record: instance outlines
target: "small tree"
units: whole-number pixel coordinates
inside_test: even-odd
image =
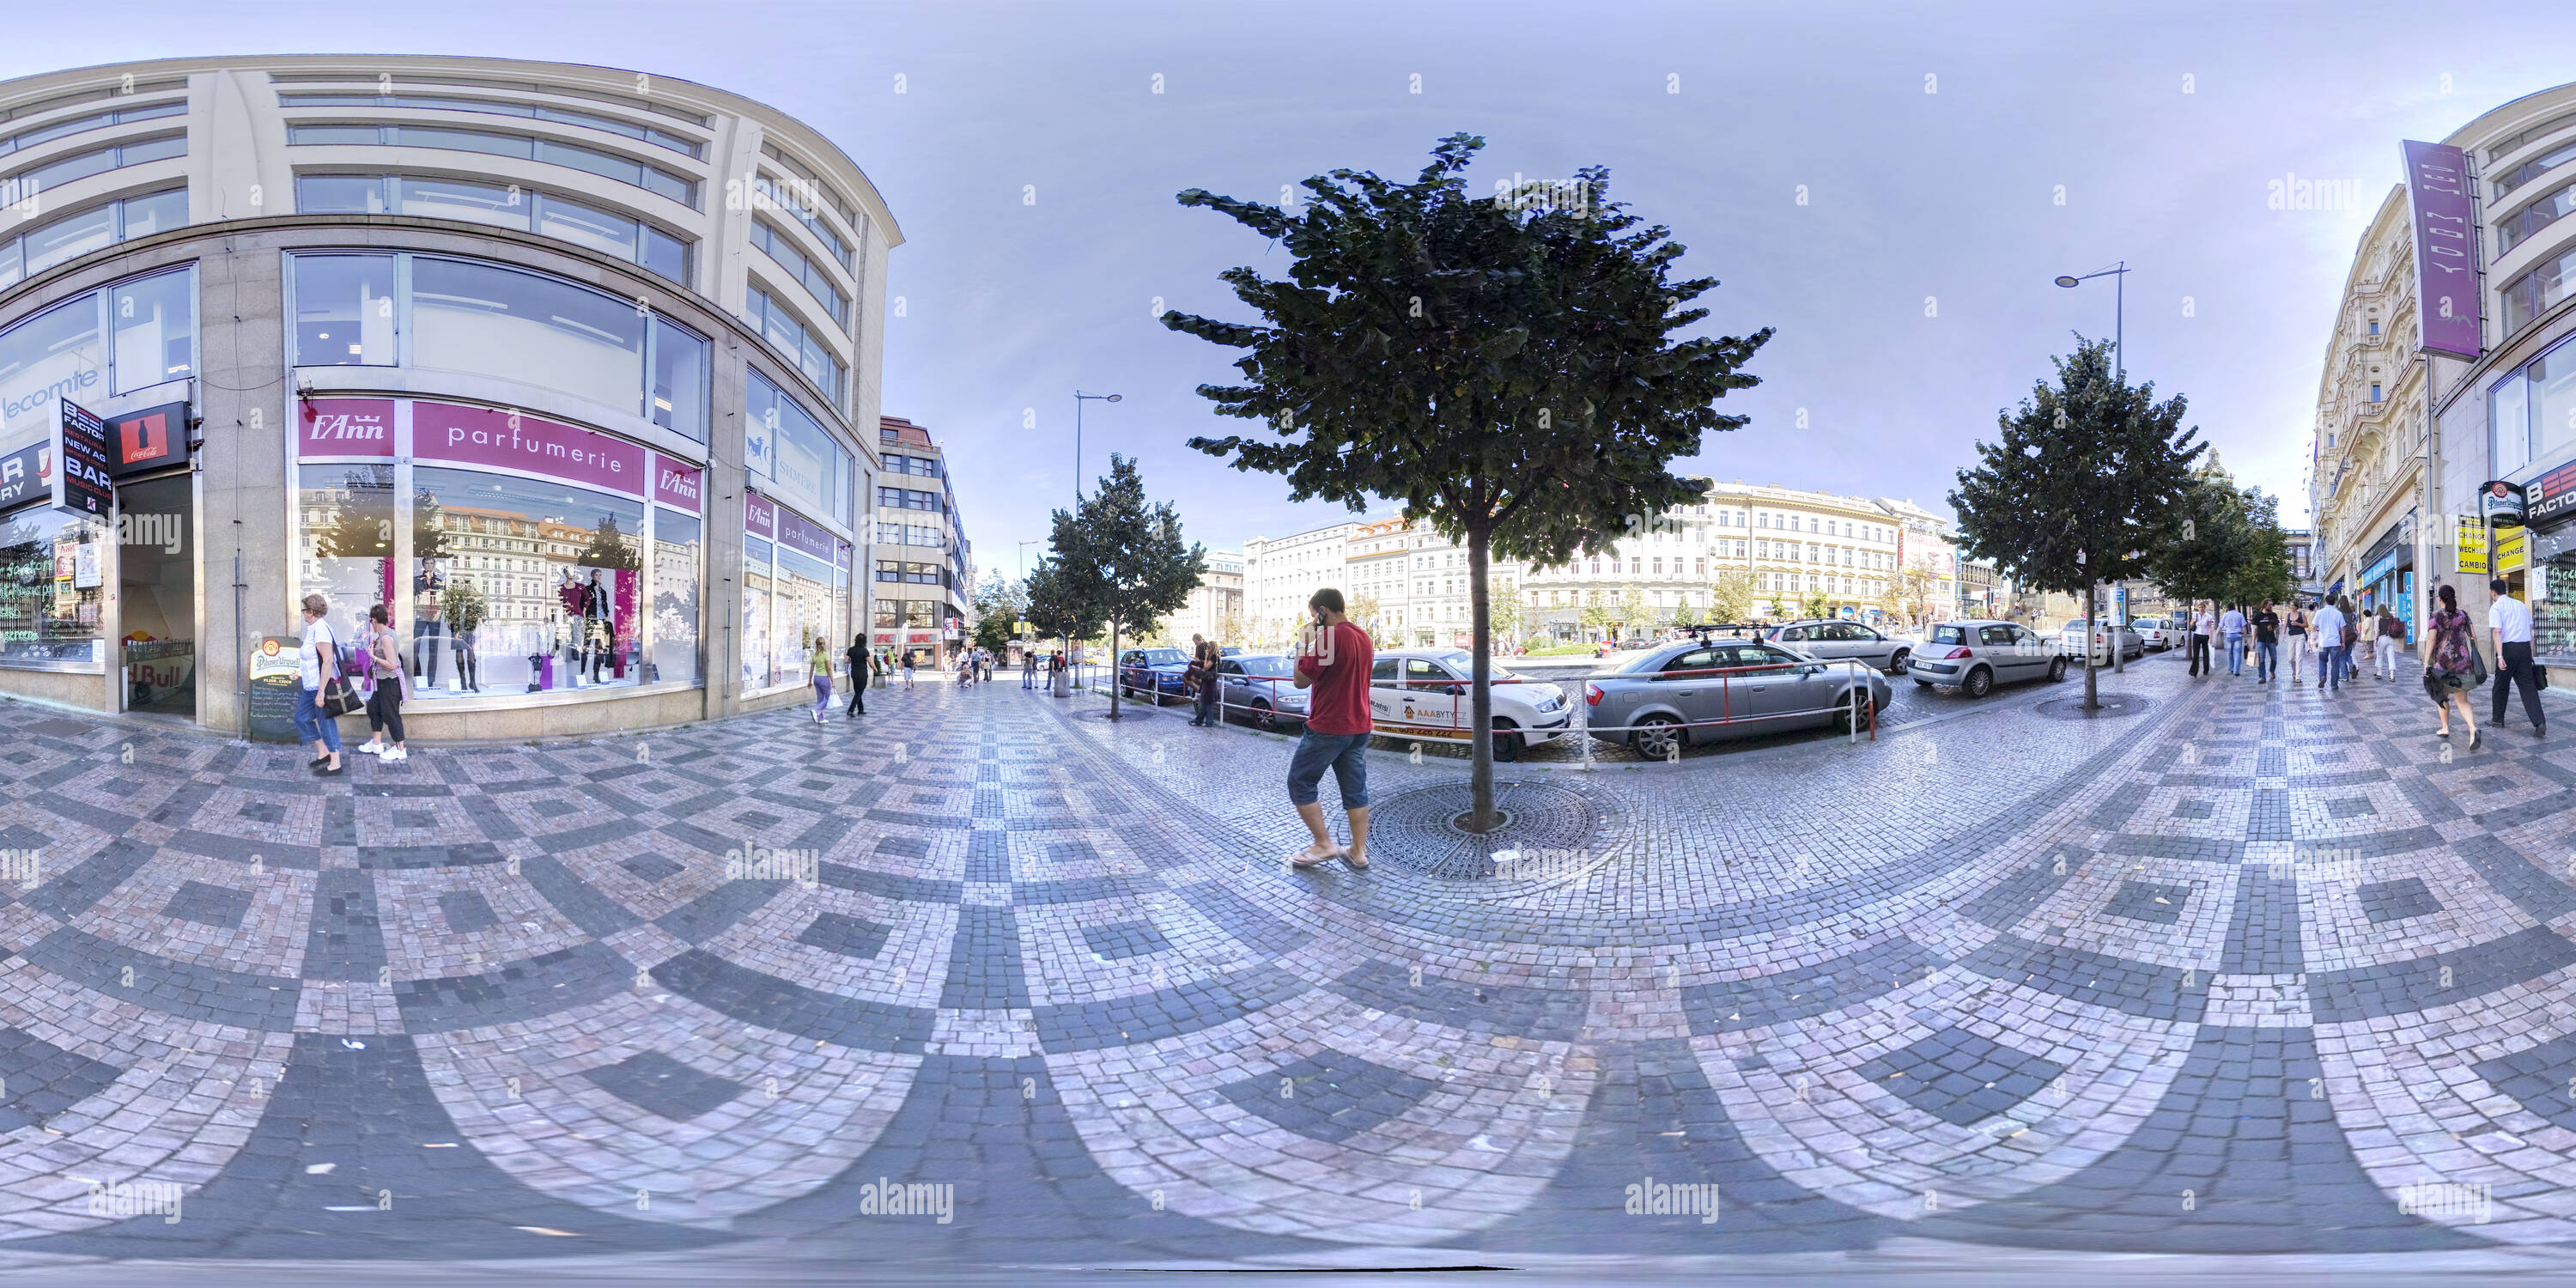
[[[1178,200],[1223,212],[1294,257],[1284,281],[1241,267],[1222,274],[1258,321],[1242,324],[1170,311],[1163,324],[1245,352],[1237,362],[1244,384],[1200,388],[1223,414],[1267,422],[1282,441],[1192,438],[1192,447],[1287,479],[1293,500],[1320,497],[1363,510],[1370,496],[1401,500],[1404,516],[1466,546],[1473,631],[1470,830],[1493,827],[1489,565],[1493,558],[1558,565],[1579,550],[1604,551],[1641,516],[1700,500],[1705,485],[1670,473],[1669,463],[1699,451],[1704,434],[1745,423],[1712,407],[1724,393],[1756,383],[1738,370],[1770,336],[1674,338],[1708,316],[1689,304],[1717,282],[1670,277],[1683,248],[1608,197],[1608,171],[1588,166],[1573,185],[1504,185],[1498,198],[1470,197],[1463,173],[1484,140],[1463,133],[1443,139],[1413,183],[1392,183],[1371,172],[1338,170],[1304,181],[1309,199],[1292,211],[1189,189]]]
[[[1710,621],[1717,623],[1741,623],[1752,615],[1757,591],[1754,575],[1750,570],[1721,570],[1710,585]]]
[[[1590,591],[1578,613],[1578,622],[1589,631],[1606,632],[1614,620],[1613,610],[1608,606],[1601,591],[1595,589]]]
[[[1078,500],[1075,511],[1054,510],[1050,545],[1053,574],[1069,604],[1079,606],[1086,620],[1107,625],[1111,664],[1115,668],[1122,634],[1146,627],[1183,607],[1207,571],[1204,546],[1183,541],[1176,509],[1169,501],[1149,506],[1135,461],[1112,453],[1110,474],[1102,478],[1093,496]],[[1120,719],[1118,684],[1113,672],[1110,719]]]
[[[1026,581],[1028,619],[1037,633],[1062,640],[1069,662],[1073,643],[1095,637],[1102,627],[1094,608],[1075,599],[1075,589],[1059,574],[1053,559],[1041,559]]]
[[[1822,590],[1809,591],[1800,607],[1804,616],[1811,619],[1823,619],[1832,615],[1832,608],[1830,596]]]
[[[1981,465],[1958,473],[1960,487],[1950,494],[1966,552],[1992,563],[2017,583],[2084,594],[2084,619],[2096,620],[2095,589],[2100,583],[2143,575],[2145,552],[2174,537],[2177,503],[2192,482],[2192,465],[2204,449],[2195,430],[2180,427],[2187,402],[2180,396],[2155,404],[2152,385],[2132,386],[2114,372],[2108,344],[2078,338],[2075,353],[2055,360],[2057,382],[2039,381],[2017,411],[1998,412],[1998,441],[1978,444]],[[2086,708],[2099,708],[2093,651],[2086,649]]]
[[[1651,626],[1653,617],[1643,592],[1638,586],[1631,584],[1624,588],[1618,610],[1618,622],[1623,634],[1633,630],[1641,631]]]

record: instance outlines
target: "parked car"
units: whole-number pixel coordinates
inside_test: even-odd
[[[1889,675],[1903,674],[1908,659],[1919,646],[1914,640],[1894,637],[1859,622],[1832,620],[1813,620],[1787,624],[1771,631],[1766,638],[1822,660],[1854,659],[1864,661]]]
[[[1933,623],[1907,671],[1918,685],[1954,687],[1967,696],[1981,699],[1997,684],[2041,677],[2053,682],[2062,680],[2069,665],[2065,655],[2054,650],[2028,627],[1991,618]]]
[[[1846,663],[1825,661],[1776,643],[1719,637],[1690,641],[1651,651],[1586,684],[1587,720],[1599,740],[1629,745],[1648,758],[1664,758],[1676,747],[1827,725],[1848,733],[1853,719],[1884,708],[1890,695],[1884,676]]]
[[[2088,648],[2082,619],[2070,619],[2060,633],[2058,650],[2065,656],[2080,658],[2084,656]],[[2100,665],[2111,665],[2109,636],[2112,629],[2105,618],[2093,621],[2089,649]],[[2116,627],[2122,656],[2128,658],[2144,657],[2144,638],[2132,627]]]
[[[2160,651],[2183,646],[2187,643],[2187,622],[2156,616],[2132,618],[2130,625],[2141,637],[2144,648],[2150,651]]]
[[[1462,649],[1429,649],[1378,653],[1372,669],[1369,689],[1372,719],[1377,732],[1388,737],[1467,741],[1472,723],[1472,654]],[[1499,665],[1490,666],[1493,754],[1496,760],[1516,760],[1525,747],[1544,744],[1566,734],[1571,713],[1563,690],[1554,684],[1527,680]]]
[[[1163,696],[1183,696],[1185,692],[1184,678],[1189,664],[1188,654],[1177,648],[1126,649],[1121,655],[1118,670],[1118,686],[1123,695],[1140,700],[1151,700],[1158,706]]]
[[[1302,724],[1307,712],[1310,691],[1294,686],[1294,659],[1281,655],[1242,655],[1223,658],[1218,666],[1224,709],[1229,715],[1239,713],[1263,730],[1275,730],[1288,723]]]

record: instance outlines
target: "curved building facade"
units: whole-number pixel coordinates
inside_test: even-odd
[[[282,56],[93,67],[0,83],[0,690],[81,709],[152,712],[227,730],[261,724],[265,642],[294,634],[300,597],[322,591],[345,639],[371,604],[386,604],[412,671],[416,736],[509,738],[669,725],[799,700],[814,642],[838,652],[871,621],[884,272],[900,231],[866,176],[829,141],[778,111],[717,89],[626,70],[465,58]],[[104,480],[91,479],[83,444],[104,441]]]

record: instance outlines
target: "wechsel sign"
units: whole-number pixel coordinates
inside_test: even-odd
[[[2402,146],[2414,227],[2420,350],[2471,360],[2482,354],[2472,201],[2464,150],[2454,146],[2405,140]]]

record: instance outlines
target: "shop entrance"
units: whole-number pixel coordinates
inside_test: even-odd
[[[199,552],[195,550],[195,500],[192,474],[184,470],[143,479],[122,481],[117,485],[119,516],[119,606],[122,636],[119,645],[125,710],[196,719],[199,663],[196,636]]]

